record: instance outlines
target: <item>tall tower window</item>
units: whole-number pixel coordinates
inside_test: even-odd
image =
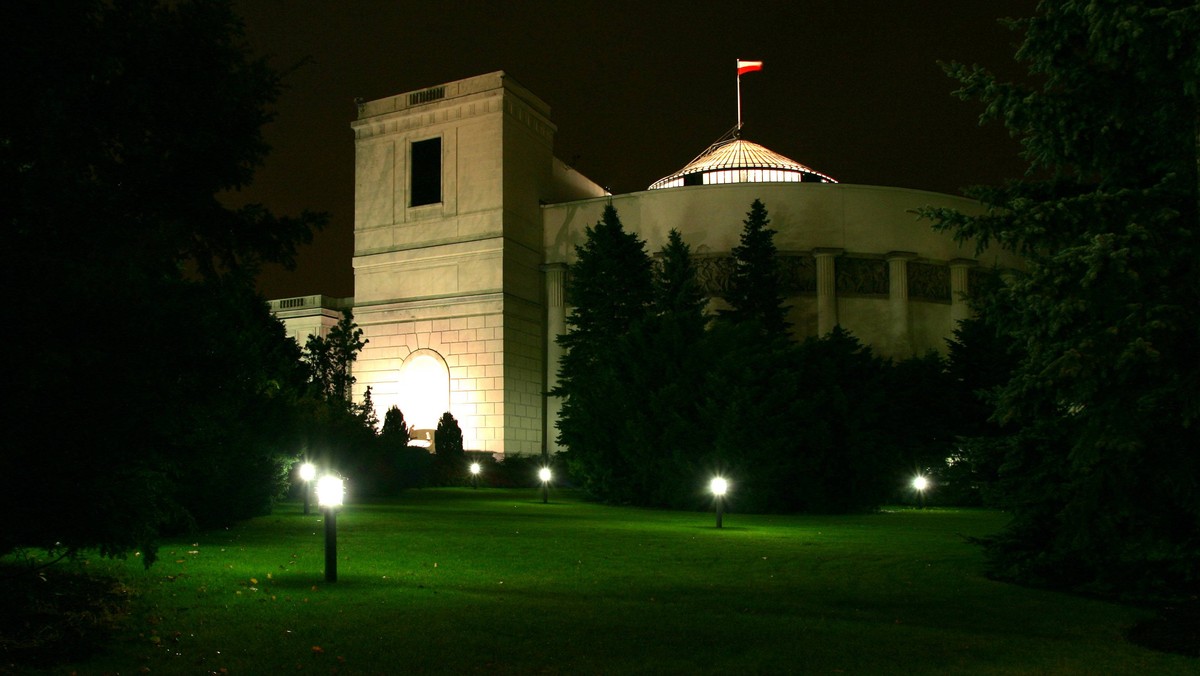
[[[411,143],[411,169],[410,206],[418,206],[442,202],[441,193],[441,137]]]

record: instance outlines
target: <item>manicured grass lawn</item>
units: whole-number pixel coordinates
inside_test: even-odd
[[[303,515],[299,504],[285,504],[272,516],[162,546],[160,561],[146,572],[136,558],[125,562],[89,561],[90,570],[116,571],[137,594],[131,614],[106,652],[86,662],[56,667],[50,673],[205,673],[262,674],[301,672],[353,674],[447,673],[762,674],[793,673],[922,674],[1200,674],[1200,661],[1141,649],[1122,638],[1125,629],[1151,612],[994,582],[982,577],[980,551],[962,539],[1002,528],[1004,515],[984,510],[900,510],[871,515],[835,517],[745,515],[727,512],[724,529],[716,530],[712,514],[599,507],[560,490],[544,506],[537,491],[441,489],[412,491],[387,504],[350,505],[338,516],[339,582],[325,583],[321,517]]]

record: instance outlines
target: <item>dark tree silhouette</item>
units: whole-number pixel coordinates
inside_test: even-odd
[[[768,336],[782,337],[786,335],[790,325],[786,320],[787,308],[783,302],[779,269],[773,237],[776,231],[769,228],[770,221],[766,208],[762,202],[756,199],[747,214],[739,245],[732,250],[734,266],[730,279],[729,290],[724,298],[733,308],[721,314],[725,319],[738,323],[754,322],[758,324]]]
[[[294,449],[295,347],[253,291],[253,278],[262,263],[289,264],[321,217],[279,218],[257,204],[232,209],[224,197],[246,186],[269,150],[261,133],[280,90],[280,77],[250,51],[227,2],[5,2],[0,12],[0,50],[6,65],[0,111],[0,200],[6,288],[21,289],[24,329],[11,334],[4,368],[12,391],[10,442],[0,461],[0,472],[14,480],[0,498],[9,522],[0,532],[0,555],[18,547],[44,547],[70,551],[89,546],[114,555],[140,548],[152,562],[155,536],[164,529],[225,522],[269,509]]]
[[[961,82],[960,96],[985,103],[984,120],[1001,120],[1022,143],[1031,170],[1024,181],[970,191],[987,207],[979,216],[933,211],[943,228],[984,245],[993,243],[1025,256],[1024,269],[1007,273],[999,287],[976,298],[978,310],[1020,357],[1013,377],[996,391],[994,419],[1005,426],[999,489],[1015,517],[1006,532],[988,542],[994,574],[1026,582],[1137,596],[1196,594],[1200,586],[1200,400],[1200,364],[1194,349],[1200,329],[1200,278],[1197,274],[1200,124],[1200,30],[1195,2],[1133,2],[1105,1],[1042,3],[1035,17],[1014,24],[1026,33],[1016,56],[1027,65],[1033,84],[1002,82],[981,68],[951,65],[948,72]]]

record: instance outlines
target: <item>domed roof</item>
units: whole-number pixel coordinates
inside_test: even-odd
[[[680,170],[653,183],[648,189],[658,189],[684,186],[755,182],[805,182],[838,183],[834,179],[755,143],[734,137],[718,141]]]

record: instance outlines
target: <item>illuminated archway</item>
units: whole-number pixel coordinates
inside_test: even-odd
[[[448,367],[444,359],[437,352],[427,349],[421,349],[410,354],[403,362],[399,373],[398,404],[404,414],[406,423],[414,429],[435,429],[438,421],[443,413],[450,410],[450,380]]]

